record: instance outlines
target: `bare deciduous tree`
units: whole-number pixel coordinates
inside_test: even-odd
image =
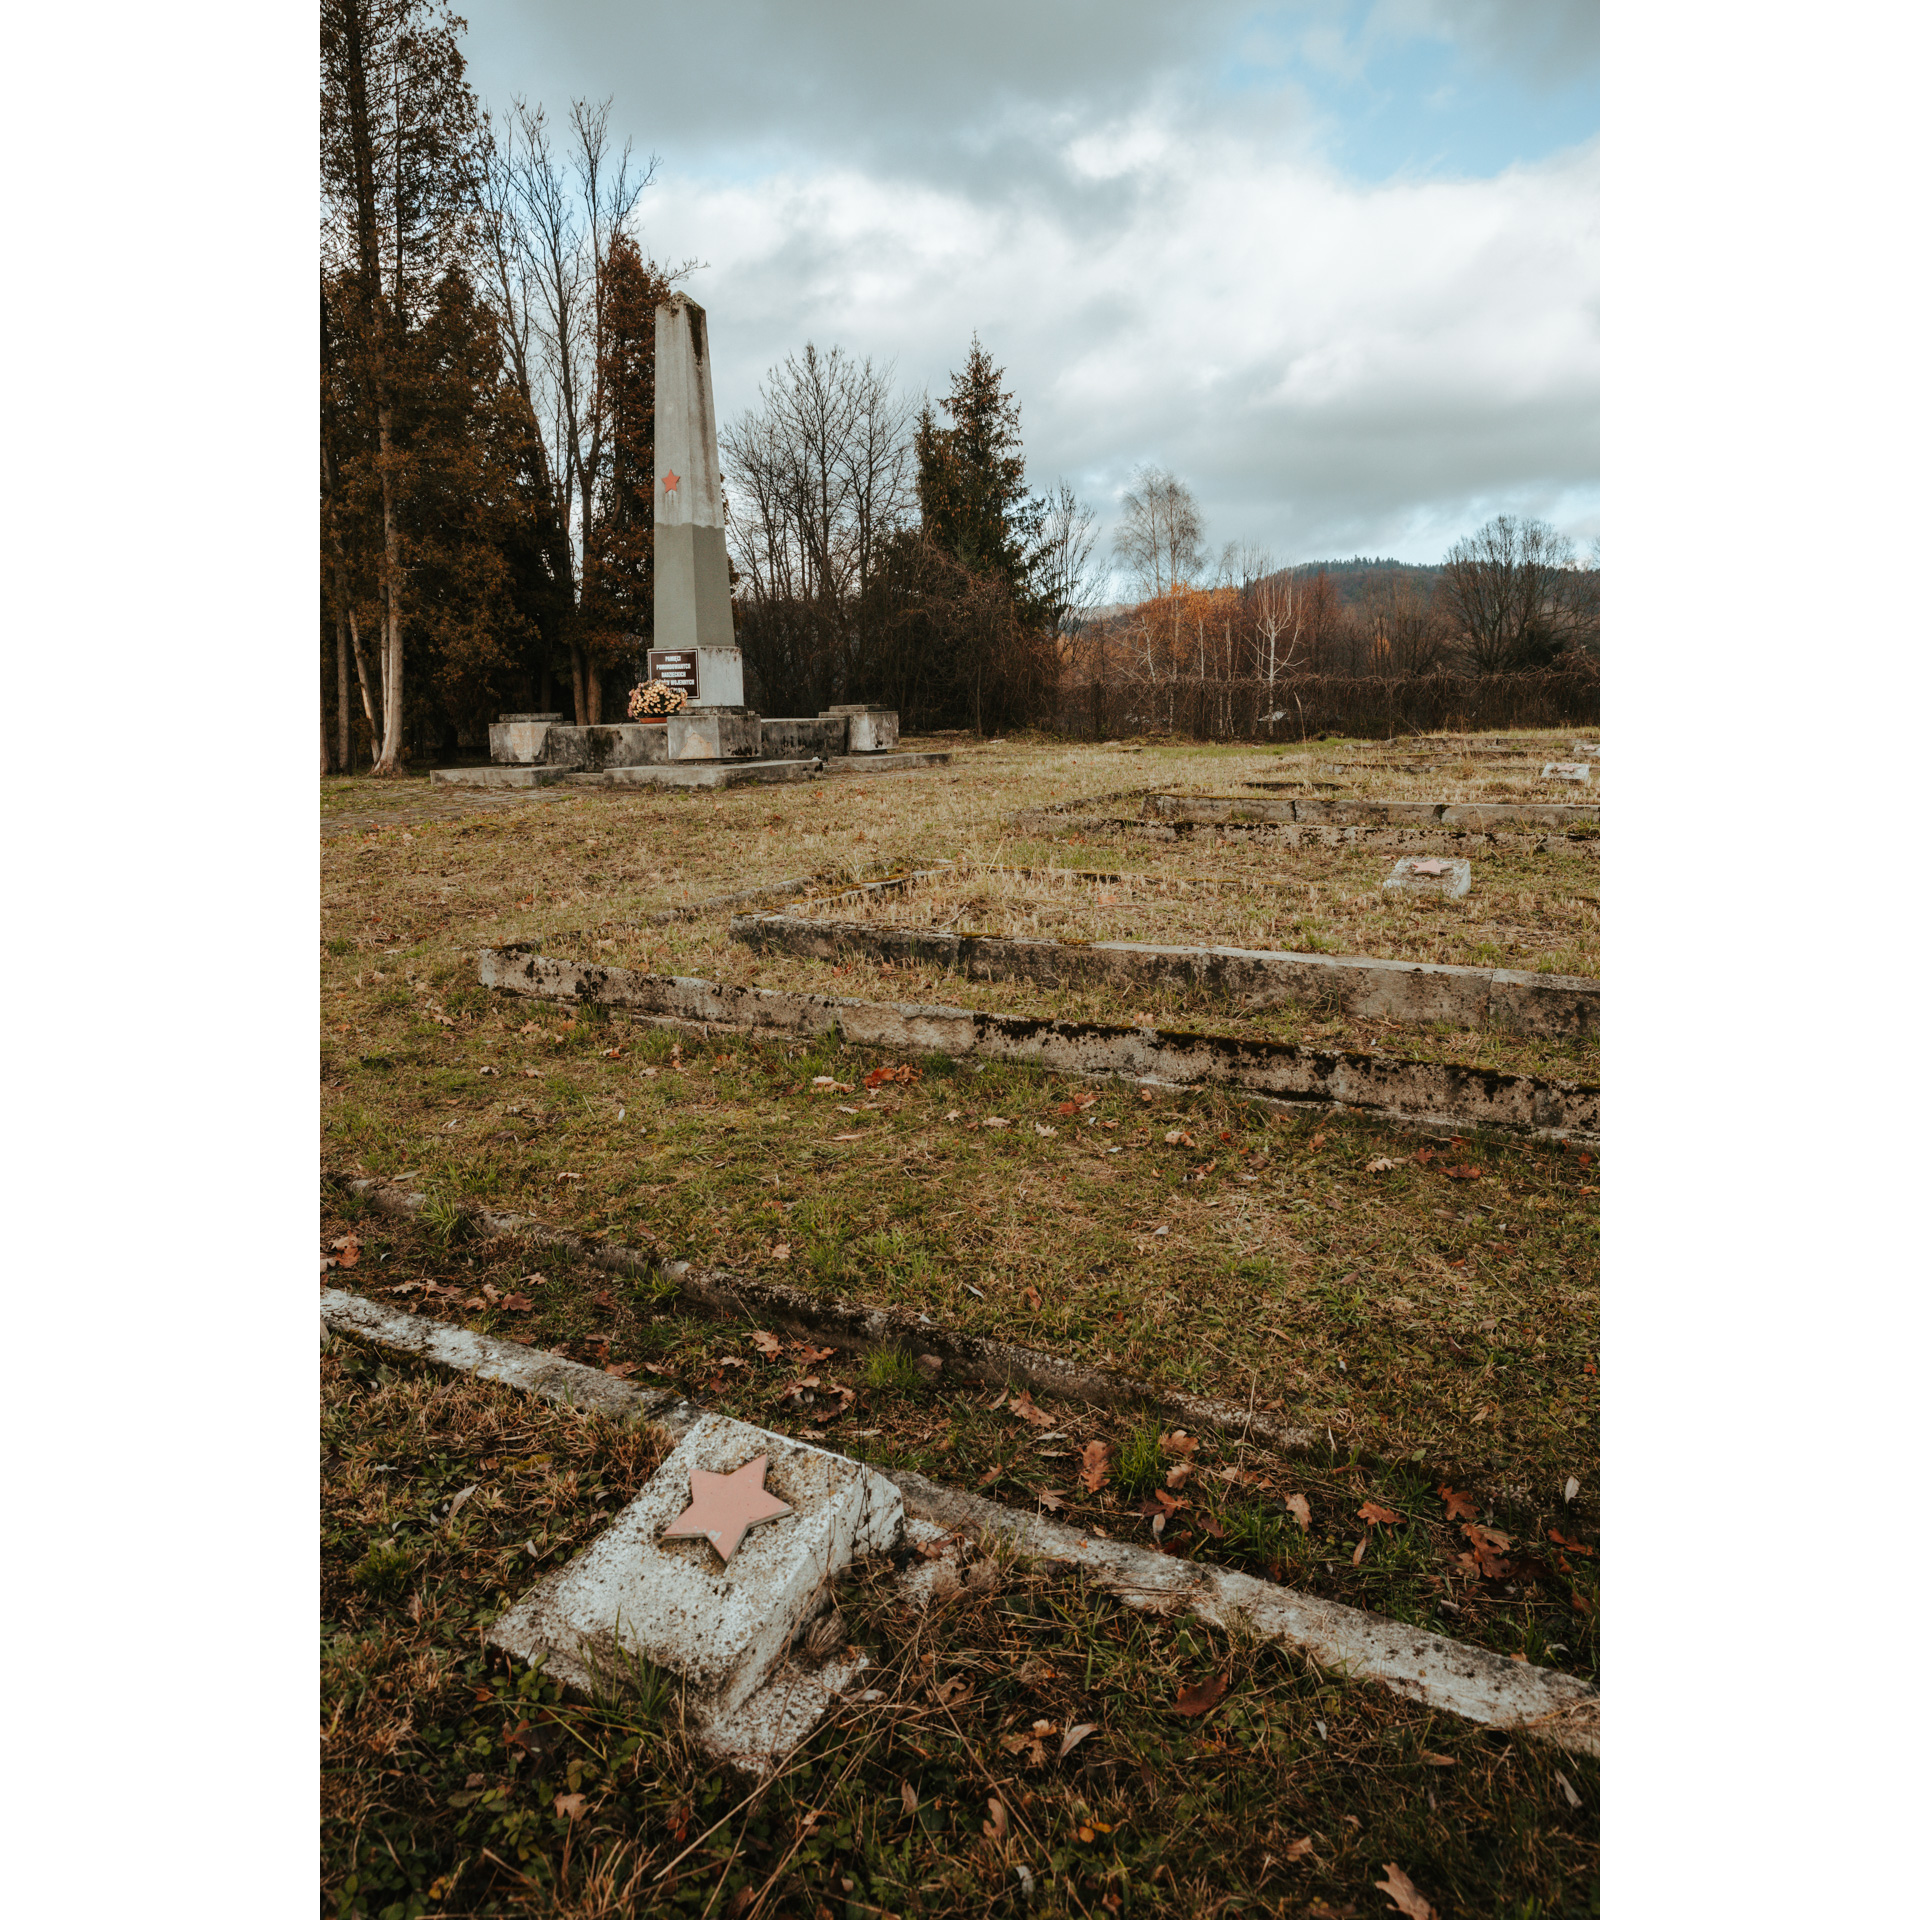
[[[853,358],[837,346],[823,353],[811,342],[770,371],[760,390],[760,405],[729,425],[720,438],[727,469],[730,546],[756,617],[742,641],[764,685],[813,696],[859,680],[867,647],[861,606],[887,537],[906,523],[913,499],[912,424],[909,410],[893,390],[891,366]]]
[[[628,235],[640,198],[656,177],[657,157],[636,163],[630,141],[615,152],[608,131],[609,102],[574,101],[569,109],[570,152],[561,155],[543,108],[516,98],[490,142],[484,184],[484,273],[487,297],[499,318],[511,377],[541,430],[536,482],[544,492],[552,530],[549,560],[559,591],[563,631],[548,638],[565,644],[572,672],[576,724],[600,721],[602,661],[579,619],[581,570],[610,453],[609,410],[601,376],[608,257],[617,236]],[[687,262],[663,276],[673,285],[695,269]]]
[[[1138,469],[1133,484],[1122,496],[1122,519],[1114,540],[1115,554],[1121,565],[1132,573],[1144,598],[1156,597],[1194,581],[1204,558],[1204,527],[1190,490],[1181,481],[1157,466]]]
[[[1597,578],[1578,568],[1573,543],[1544,521],[1500,515],[1448,551],[1444,568],[1445,591],[1471,663],[1481,672],[1511,671],[1545,665],[1573,645],[1589,644],[1597,629]]]
[[[1091,609],[1106,597],[1109,569],[1097,559],[1098,522],[1063,477],[1043,500],[1044,519],[1029,579],[1065,665],[1074,665]]]

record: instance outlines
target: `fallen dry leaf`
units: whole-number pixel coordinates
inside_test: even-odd
[[[1181,1686],[1169,1711],[1183,1717],[1196,1718],[1211,1710],[1225,1695],[1230,1685],[1228,1674],[1222,1672],[1205,1681]]]
[[[357,1236],[350,1234],[334,1241],[331,1246],[337,1257],[337,1264],[342,1267],[350,1268],[357,1265],[360,1252],[360,1242]]]
[[[1595,1552],[1594,1548],[1580,1543],[1572,1537],[1562,1535],[1558,1530],[1550,1528],[1548,1532],[1549,1540],[1571,1552],[1586,1556],[1592,1556]]]
[[[1159,1444],[1163,1451],[1184,1459],[1191,1457],[1199,1444],[1196,1438],[1190,1436],[1183,1430],[1176,1430],[1169,1434],[1162,1435]]]
[[[1286,1855],[1289,1861],[1297,1861],[1313,1854],[1313,1844],[1311,1838],[1302,1838],[1286,1843]]]
[[[901,1782],[900,1796],[903,1813],[910,1816],[917,1812],[919,1797],[916,1790],[911,1783]]]
[[[1029,1287],[1023,1290],[1022,1298],[1033,1311],[1039,1311],[1042,1305],[1041,1296],[1035,1288]]]
[[[1056,1512],[1065,1510],[1066,1503],[1062,1496],[1050,1491],[1042,1491],[1037,1497],[1040,1506],[1050,1511]]]
[[[1165,1484],[1170,1489],[1177,1490],[1185,1485],[1195,1471],[1193,1463],[1189,1460],[1182,1460],[1170,1469],[1165,1478]]]
[[[570,1821],[577,1820],[586,1812],[587,1800],[583,1793],[557,1794],[553,1803],[554,1811]]]
[[[1285,1497],[1284,1504],[1289,1512],[1294,1516],[1303,1530],[1307,1530],[1310,1525],[1310,1507],[1305,1495],[1293,1492]]]
[[[614,1378],[624,1379],[631,1375],[635,1370],[637,1363],[630,1361],[624,1361],[606,1366],[604,1370]]]
[[[1098,1730],[1095,1723],[1082,1723],[1070,1727],[1062,1737],[1058,1758],[1063,1760],[1075,1747]]]
[[[1169,1129],[1164,1136],[1164,1143],[1170,1146],[1192,1146],[1194,1142],[1190,1133],[1181,1129]]]
[[[1051,1416],[1036,1406],[1032,1400],[1029,1391],[1023,1388],[1019,1396],[1008,1405],[1007,1410],[1019,1418],[1050,1429],[1055,1424]]]
[[[983,1835],[992,1840],[1004,1840],[1009,1832],[1006,1808],[998,1798],[990,1797],[987,1802],[989,1818],[982,1826]]]
[[[762,1356],[769,1359],[777,1358],[783,1350],[782,1342],[768,1330],[760,1329],[752,1329],[749,1337]]]
[[[1401,1517],[1389,1509],[1369,1499],[1358,1509],[1358,1517],[1369,1525],[1376,1524],[1396,1525],[1401,1523]]]
[[[988,1128],[1003,1129],[1010,1127],[1012,1123],[1007,1119],[995,1116],[988,1116],[983,1122]]]
[[[517,1292],[507,1294],[499,1304],[506,1310],[517,1313],[526,1313],[534,1311],[536,1305],[529,1296]]]
[[[1397,1864],[1389,1862],[1386,1867],[1387,1879],[1373,1884],[1377,1889],[1387,1893],[1407,1920],[1438,1920],[1435,1911]]]
[[[1105,1441],[1096,1439],[1087,1443],[1083,1453],[1083,1462],[1079,1478],[1090,1492],[1097,1492],[1107,1484],[1111,1468],[1112,1445]]]
[[[1367,1164],[1366,1171],[1370,1173],[1377,1173],[1393,1170],[1400,1163],[1392,1158],[1381,1157],[1373,1160]]]
[[[791,1249],[788,1243],[783,1242],[775,1245],[771,1252],[771,1258],[777,1261],[786,1262],[790,1257]]]
[[[1445,1519],[1452,1520],[1464,1517],[1469,1519],[1477,1518],[1478,1511],[1477,1504],[1467,1496],[1458,1493],[1450,1487],[1443,1485],[1438,1489],[1445,1507]]]

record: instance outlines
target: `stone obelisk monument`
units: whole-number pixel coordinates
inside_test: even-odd
[[[654,632],[649,664],[652,675],[686,688],[692,707],[739,707],[744,698],[740,653],[735,646],[708,337],[704,308],[677,293],[656,307],[654,458]]]

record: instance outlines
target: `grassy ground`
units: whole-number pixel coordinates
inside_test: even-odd
[[[839,1046],[671,1035],[481,991],[474,950],[529,935],[590,956],[733,980],[1235,1031],[1248,1017],[1160,1000],[1072,996],[855,964],[763,963],[726,941],[724,918],[649,926],[647,914],[771,880],[1010,855],[1005,813],[1149,785],[1215,786],[1226,750],[1009,744],[960,748],[951,770],[722,793],[436,794],[423,783],[330,782],[323,798],[322,1157],[328,1175],[409,1176],[433,1201],[425,1221],[397,1224],[329,1195],[324,1242],[357,1238],[356,1264],[330,1277],[399,1305],[680,1384],[711,1405],[1024,1502],[1048,1496],[1084,1524],[1160,1542],[1580,1673],[1596,1672],[1597,1165],[1572,1151],[1499,1141],[1428,1142],[1351,1118],[1308,1124],[1215,1093],[1153,1099],[1089,1085],[1024,1069],[917,1059],[918,1079],[865,1087],[883,1057]],[[632,1911],[628,1875],[664,1865],[683,1801],[692,1841],[739,1789],[685,1761],[669,1727],[481,1694],[474,1626],[583,1533],[652,1457],[625,1439],[481,1390],[381,1371],[342,1347],[328,1383],[328,1885],[342,1912],[394,1913],[458,1867],[433,1911]],[[1013,1820],[1047,1911],[1383,1911],[1382,1862],[1397,1860],[1442,1914],[1586,1912],[1593,1897],[1592,1778],[1565,1768],[1585,1806],[1573,1811],[1539,1755],[1203,1637],[1189,1624],[1150,1625],[1065,1582],[1020,1575],[1060,1667],[1111,1704],[1113,1775],[1083,1783],[1090,1740]],[[1198,1445],[1187,1481],[1151,1423],[1050,1404],[1044,1426],[880,1360],[764,1354],[743,1329],[695,1321],[649,1286],[610,1283],[513,1243],[463,1240],[451,1202],[470,1197],[574,1229],[995,1333],[1183,1389],[1253,1402],[1329,1438],[1309,1461]],[[1002,1843],[981,1843],[977,1769],[1015,1691],[995,1667],[960,1722],[909,1762],[895,1721],[833,1729],[841,1757],[763,1802],[765,1826],[722,1829],[738,1856],[691,1855],[664,1910],[742,1914],[807,1810],[829,1822],[793,1856],[813,1876],[780,1912],[980,1912],[1011,1871]],[[1378,1043],[1390,1051],[1596,1077],[1594,1050],[1307,1019],[1259,1015],[1271,1037]],[[372,1554],[403,1508],[415,1530],[455,1474],[503,1495],[462,1509],[476,1557],[453,1554],[454,1527]],[[1169,1719],[1171,1681],[1229,1668],[1253,1718]],[[519,1720],[567,1728],[552,1750],[593,1769],[581,1826],[550,1811],[567,1766],[503,1738]],[[490,1478],[432,1424],[477,1396],[525,1442],[474,1440]],[[938,1630],[948,1665],[1025,1627],[971,1602]],[[931,1631],[880,1618],[859,1630],[877,1659],[917,1670]],[[1094,1436],[1113,1442],[1121,1469],[1096,1495],[1077,1480],[1077,1451]],[[902,1778],[946,1816],[941,1830],[897,1812]],[[1043,1689],[1027,1718],[1090,1711]],[[1064,1820],[1106,1822],[1097,1844],[1063,1838]],[[1177,844],[1152,870],[1197,874]],[[533,1770],[541,1790],[488,1797]],[[1410,1742],[1460,1763],[1429,1771]],[[1400,1518],[1362,1523],[1369,1497]]]
[[[329,1913],[395,1920],[428,1914],[847,1916],[984,1913],[1349,1916],[1389,1911],[1378,1885],[1397,1872],[1444,1917],[1598,1913],[1598,1767],[1531,1743],[1473,1729],[1322,1673],[1280,1649],[1129,1611],[1062,1570],[979,1561],[957,1594],[921,1615],[871,1580],[842,1590],[840,1620],[878,1698],[840,1707],[764,1791],[706,1764],[686,1740],[673,1687],[645,1677],[622,1698],[581,1702],[484,1654],[482,1629],[636,1490],[662,1451],[658,1438],[465,1379],[446,1380],[339,1340],[323,1359],[323,1892]],[[1091,1727],[1062,1758],[1065,1730]]]
[[[1473,859],[1471,890],[1463,900],[1382,891],[1395,861],[1363,846],[1280,851],[1242,844],[1181,850],[1179,861],[1138,846],[1120,848],[1103,858],[1052,848],[1052,861],[1028,865],[1025,847],[1014,848],[1015,864],[961,863],[906,886],[829,902],[809,910],[833,919],[984,935],[1294,950],[1598,976],[1599,963],[1598,852],[1489,853]]]

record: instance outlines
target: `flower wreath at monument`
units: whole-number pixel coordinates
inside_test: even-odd
[[[629,698],[628,709],[629,719],[663,719],[683,710],[687,703],[684,691],[658,680],[648,680],[635,687]]]

